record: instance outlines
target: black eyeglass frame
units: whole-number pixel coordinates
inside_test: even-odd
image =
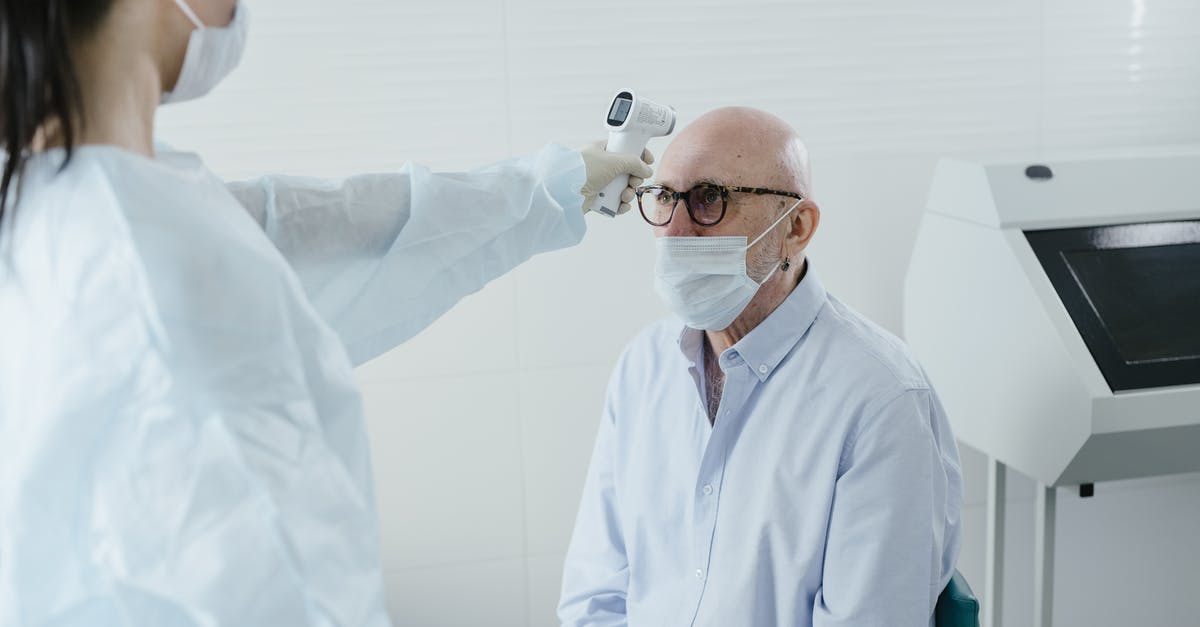
[[[685,191],[680,192],[663,185],[645,185],[635,188],[639,211],[646,222],[652,226],[658,227],[665,226],[671,222],[680,200],[682,199],[690,219],[696,224],[702,226],[715,226],[723,220],[727,212],[729,195],[733,192],[746,193],[758,195],[776,195],[788,197],[803,201],[804,197],[798,193],[754,187],[732,186],[720,185],[709,183],[700,183]],[[722,203],[720,214],[714,222],[701,222],[697,218],[687,198],[698,189],[714,189],[720,191]],[[663,190],[671,195],[672,203],[671,211],[666,220],[660,223],[653,221],[647,214],[642,202],[643,194],[654,189]]]

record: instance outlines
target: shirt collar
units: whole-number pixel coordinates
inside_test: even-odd
[[[827,291],[817,276],[810,261],[806,260],[807,267],[805,276],[783,302],[757,326],[733,346],[726,350],[720,357],[721,368],[726,370],[743,364],[762,381],[766,381],[785,356],[789,354],[814,321],[826,301]],[[680,349],[689,363],[694,366],[701,357],[704,338],[703,331],[684,326],[678,341]]]

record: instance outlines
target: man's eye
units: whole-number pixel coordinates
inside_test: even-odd
[[[721,198],[720,192],[714,189],[709,189],[704,191],[702,195],[703,202],[706,204],[715,204],[719,202]]]
[[[667,192],[663,191],[656,194],[655,199],[658,204],[663,205],[667,205],[671,204],[672,200],[672,195]]]

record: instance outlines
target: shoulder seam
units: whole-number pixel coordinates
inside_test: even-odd
[[[847,438],[840,456],[839,464],[844,462],[846,454],[855,447],[858,441],[884,421],[878,418],[878,414],[885,408],[911,393],[929,394],[933,391],[929,387],[919,388],[904,388],[893,394],[881,397],[885,400],[870,403],[864,410],[864,419],[860,421],[852,436]]]

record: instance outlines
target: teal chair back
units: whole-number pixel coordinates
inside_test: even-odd
[[[947,586],[939,597],[935,609],[935,627],[979,627],[979,602],[968,584],[961,574],[956,570]]]

